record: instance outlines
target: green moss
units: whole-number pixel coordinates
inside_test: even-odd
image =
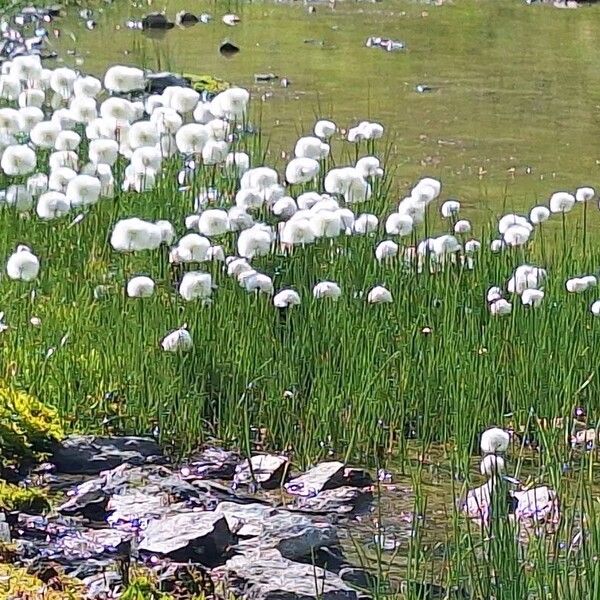
[[[215,94],[221,92],[229,87],[229,84],[223,80],[209,75],[200,75],[185,73],[184,72],[183,77],[188,80],[193,88],[194,89],[199,92],[204,92],[204,91]]]
[[[61,577],[51,582],[45,583],[35,576],[28,573],[25,569],[0,563],[0,599],[33,598],[43,600],[82,600],[84,596],[80,586],[68,578]]]
[[[150,579],[145,577],[139,577],[134,580],[127,588],[120,597],[123,600],[173,600],[173,596],[158,591]]]
[[[0,479],[0,509],[9,511],[40,512],[48,508],[49,504],[44,490],[37,488],[26,488],[6,483]]]
[[[62,439],[64,435],[56,410],[43,404],[31,395],[6,385],[0,385],[0,466],[18,466],[21,462],[29,460],[41,460],[50,450],[52,443]]]

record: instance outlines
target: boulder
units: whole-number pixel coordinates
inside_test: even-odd
[[[57,472],[67,474],[93,475],[114,468],[125,463],[136,465],[151,463],[167,462],[156,441],[148,438],[136,437],[102,437],[73,435],[64,440],[55,448],[50,460],[56,467]]]
[[[142,29],[146,30],[151,29],[159,29],[166,30],[171,29],[176,25],[172,22],[168,21],[164,14],[160,13],[150,13],[142,18]]]
[[[214,511],[209,512],[201,511],[190,511],[177,514],[169,514],[158,520],[151,521],[143,532],[143,536],[138,545],[138,551],[142,554],[153,554],[167,557],[180,562],[198,562],[206,566],[212,566],[220,564],[224,561],[226,550],[236,542],[236,536],[231,532],[223,515]]]
[[[233,557],[223,566],[213,570],[213,574],[218,579],[224,579],[226,588],[235,597],[251,598],[255,600],[308,600],[313,598],[323,600],[356,600],[360,597],[358,592],[347,585],[335,574],[312,565],[293,562],[285,558],[275,549],[265,550],[257,550]]]
[[[287,472],[289,464],[287,458],[283,456],[267,455],[254,455],[250,460],[246,460],[235,468],[234,483],[236,486],[243,485],[251,485],[255,484],[264,489],[274,489],[280,487],[284,482]]]
[[[185,11],[181,11],[176,14],[175,23],[179,26],[191,26],[199,22],[199,18],[195,15],[189,12]]]
[[[344,485],[344,463],[335,461],[320,463],[305,473],[289,481],[284,487],[288,494],[306,497],[310,497],[315,496],[323,490],[332,489]]]
[[[240,463],[241,459],[237,453],[224,450],[220,448],[207,448],[182,467],[181,471],[184,477],[207,479],[211,478],[227,480],[232,480],[235,473],[236,466]]]
[[[339,514],[360,513],[368,510],[371,504],[373,497],[371,491],[352,487],[345,486],[339,488],[322,491],[315,496],[309,497],[298,497],[294,504],[294,509],[304,512],[317,513],[330,513]]]

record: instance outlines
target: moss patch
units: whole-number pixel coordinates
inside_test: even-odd
[[[24,488],[16,485],[8,484],[0,479],[0,509],[8,511],[18,511],[38,513],[50,508],[44,490],[38,488]]]
[[[56,578],[45,583],[37,577],[28,573],[25,569],[5,564],[0,564],[0,598],[14,599],[21,598],[29,598],[37,600],[80,600],[84,598],[82,586],[67,578]]]
[[[205,91],[214,94],[219,93],[230,87],[228,83],[221,79],[208,75],[200,75],[185,73],[182,76],[189,81],[193,89],[200,93]]]
[[[0,467],[14,467],[26,461],[40,461],[50,451],[51,445],[64,437],[64,433],[56,410],[43,404],[31,395],[0,383]]]

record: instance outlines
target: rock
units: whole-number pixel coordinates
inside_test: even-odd
[[[313,497],[299,497],[294,504],[294,508],[299,511],[315,513],[331,513],[342,514],[366,512],[370,506],[373,498],[371,490],[364,490],[357,488],[344,486],[336,489],[322,491],[317,495]]]
[[[139,553],[163,555],[180,562],[198,562],[206,566],[213,566],[223,562],[225,551],[236,542],[236,536],[232,534],[223,515],[214,511],[210,512],[190,512],[168,515],[159,520],[151,521],[143,532],[143,536],[138,546]]]
[[[219,53],[223,56],[227,58],[231,57],[240,52],[240,48],[231,42],[229,41],[223,41],[219,47]]]
[[[149,29],[162,29],[164,30],[173,28],[175,24],[172,22],[168,21],[164,14],[160,13],[151,13],[142,18],[142,29],[146,30]]]
[[[289,464],[287,458],[282,456],[266,455],[256,455],[251,458],[250,461],[246,460],[235,468],[234,483],[236,486],[243,485],[256,484],[265,489],[274,489],[280,487],[284,481],[286,476]]]
[[[233,479],[236,466],[240,463],[241,459],[237,453],[227,451],[220,448],[206,448],[199,456],[195,457],[188,463],[182,466],[181,470],[183,477],[206,478],[211,478],[229,480]]]
[[[346,583],[363,590],[378,590],[378,583],[377,576],[364,569],[350,566],[342,568],[338,573],[339,577]]]
[[[9,526],[6,521],[6,517],[4,512],[0,512],[0,543],[9,544],[11,543],[11,534]]]
[[[357,600],[359,596],[358,592],[347,585],[336,575],[313,565],[298,563],[288,560],[275,550],[256,551],[233,557],[223,566],[212,571],[218,579],[224,578],[226,588],[235,597],[251,598],[255,600],[308,600],[312,598],[323,600]]]
[[[82,491],[75,494],[70,497],[61,505],[56,509],[59,513],[70,516],[79,515],[92,521],[102,522],[106,519],[107,513],[107,506],[109,499],[109,495],[103,490],[94,484],[86,486],[84,485]]]
[[[324,490],[331,489],[344,485],[344,465],[342,462],[332,461],[319,464],[300,476],[289,481],[284,487],[288,494],[306,497],[311,497],[315,496]]]
[[[198,17],[191,13],[185,11],[181,11],[176,14],[175,23],[180,26],[191,26],[198,23],[199,21]]]
[[[151,94],[160,94],[168,87],[172,86],[189,87],[189,82],[184,78],[169,72],[162,72],[158,73],[149,73],[146,77],[147,82],[145,90]]]
[[[137,465],[148,463],[158,463],[166,461],[157,443],[153,439],[137,437],[111,437],[79,436],[75,435],[69,437],[62,441],[54,451],[50,461],[56,466],[57,472],[68,474],[97,474],[103,471],[111,469],[125,463]]]
[[[254,78],[256,83],[263,82],[269,82],[275,80],[279,78],[277,74],[271,73],[259,73],[254,75]]]
[[[260,536],[264,528],[264,524],[277,510],[271,507],[261,504],[251,504],[241,505],[234,502],[222,502],[216,507],[216,512],[223,515],[227,521],[230,530],[239,536],[244,537],[256,537]]]

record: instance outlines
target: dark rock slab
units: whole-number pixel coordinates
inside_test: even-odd
[[[373,498],[372,492],[368,489],[363,489],[345,486],[339,488],[328,490],[324,490],[315,496],[309,497],[298,497],[294,504],[294,509],[304,512],[320,514],[334,513],[338,515],[345,514],[366,512],[370,508]]]
[[[165,556],[180,562],[199,562],[206,566],[212,566],[220,564],[224,561],[226,550],[236,542],[236,536],[231,532],[223,515],[214,511],[209,512],[201,511],[191,511],[183,513],[166,515],[163,519],[151,521],[143,532],[143,536],[138,546],[138,551],[142,554]]]
[[[158,29],[165,30],[172,29],[175,25],[174,23],[169,21],[164,14],[160,13],[150,13],[142,18],[142,29],[146,30],[151,29]]]
[[[289,465],[288,459],[284,456],[266,455],[254,455],[250,460],[246,460],[235,468],[234,483],[236,486],[243,485],[257,485],[265,489],[274,489],[279,487],[283,484],[286,477]]]
[[[57,472],[68,474],[97,474],[103,471],[113,469],[118,466],[127,463],[135,465],[165,462],[166,460],[156,441],[148,438],[134,437],[109,437],[81,436],[75,435],[65,439],[54,450],[51,461],[56,467]]]
[[[289,481],[284,487],[288,494],[306,497],[310,497],[315,496],[324,490],[331,489],[343,486],[345,482],[344,473],[345,467],[344,463],[336,461],[320,463],[305,473]]]
[[[180,26],[191,26],[196,24],[199,22],[199,18],[195,15],[189,12],[185,11],[181,11],[176,14],[175,23]]]
[[[234,597],[243,597],[255,600],[307,600],[311,599],[334,600],[356,600],[360,597],[358,592],[347,585],[335,574],[312,565],[293,562],[283,557],[277,550],[272,550],[250,552],[230,559],[225,565],[214,570],[213,574],[219,579],[224,578],[226,587]]]
[[[183,465],[181,469],[182,475],[186,478],[188,477],[208,479],[212,478],[226,480],[232,480],[234,476],[236,467],[242,460],[239,454],[218,448],[207,448],[198,455],[194,457],[188,462]]]

